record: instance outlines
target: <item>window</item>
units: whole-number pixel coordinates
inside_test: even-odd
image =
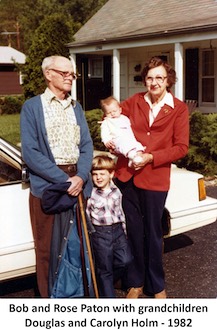
[[[14,182],[21,181],[21,170],[17,168],[18,166],[16,162],[6,154],[2,151],[0,151],[0,185],[5,184],[10,182]]]
[[[214,61],[214,50],[210,49],[211,50],[203,50],[202,53],[202,75],[201,79],[202,95],[202,102],[206,102],[213,103],[215,102],[215,96],[214,98],[215,92],[215,80]]]
[[[103,78],[103,59],[101,58],[91,58],[89,59],[88,72],[88,78]]]

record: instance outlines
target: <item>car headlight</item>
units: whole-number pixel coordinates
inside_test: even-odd
[[[198,187],[199,197],[199,201],[205,200],[206,198],[206,190],[204,180],[205,179],[202,178],[198,179]]]

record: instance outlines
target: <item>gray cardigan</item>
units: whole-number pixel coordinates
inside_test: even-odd
[[[56,164],[49,145],[46,131],[43,111],[41,97],[38,95],[26,101],[22,107],[20,123],[21,129],[21,138],[22,154],[23,160],[29,168],[30,176],[30,189],[32,194],[40,199],[44,189],[48,187],[50,184],[63,182],[67,181],[68,177]],[[88,181],[92,163],[93,153],[93,145],[84,113],[80,104],[77,101],[74,109],[77,123],[80,127],[81,139],[79,147],[80,155],[77,165],[78,170],[77,175],[82,178],[85,183]],[[86,189],[86,194],[89,195],[91,188],[91,184],[89,179],[88,189]]]

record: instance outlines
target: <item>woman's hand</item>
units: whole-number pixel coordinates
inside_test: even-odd
[[[135,160],[133,160],[132,164],[134,169],[137,170],[139,170],[143,168],[146,164],[154,162],[153,161],[153,155],[149,153],[138,152],[136,156]],[[140,160],[138,161],[136,160],[137,156],[138,156]]]

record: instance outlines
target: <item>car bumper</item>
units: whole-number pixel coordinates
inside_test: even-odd
[[[217,200],[213,198],[209,197],[207,197],[205,201],[198,202],[198,207],[191,208],[174,212],[170,212],[171,222],[171,230],[169,235],[167,236],[173,236],[194,229],[198,228],[202,226],[207,225],[216,221],[217,219]]]

